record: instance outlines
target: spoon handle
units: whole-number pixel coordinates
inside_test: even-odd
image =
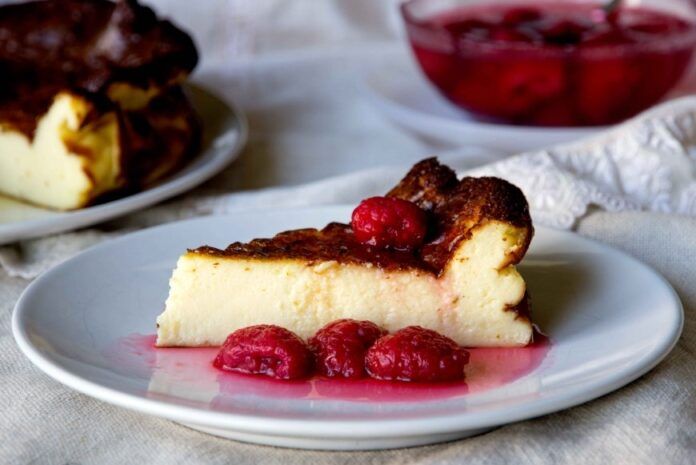
[[[609,2],[605,4],[603,8],[606,14],[609,14],[616,10],[621,4],[623,0],[610,0]]]

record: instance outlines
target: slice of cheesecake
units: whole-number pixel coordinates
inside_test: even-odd
[[[58,91],[45,114],[39,117],[36,127],[30,136],[8,123],[9,118],[3,121],[0,110],[0,193],[38,205],[60,210],[78,209],[95,202],[107,194],[140,189],[174,170],[186,160],[198,144],[199,126],[194,111],[180,89],[176,88],[158,96],[145,107],[136,111],[124,112],[115,109],[100,111],[88,97],[67,91]]]
[[[168,22],[157,19],[153,12],[134,1],[76,0],[46,0],[0,6],[0,193],[38,205],[61,210],[81,208],[105,197],[141,189],[182,165],[199,145],[200,129],[195,113],[180,85],[197,62],[197,52],[189,36]]]
[[[220,345],[233,330],[256,324],[276,324],[306,339],[327,323],[342,318],[369,320],[392,332],[410,325],[420,325],[450,337],[463,346],[522,346],[531,342],[532,332],[525,283],[515,267],[525,254],[533,233],[527,202],[518,188],[499,178],[463,178],[460,182],[452,170],[432,158],[418,163],[388,195],[414,202],[429,212],[432,221],[430,239],[416,252],[379,249],[358,242],[348,224],[331,223],[322,230],[306,229],[284,232],[270,239],[257,239],[247,243],[234,243],[224,250],[207,247],[190,250],[180,258],[170,281],[170,291],[165,310],[158,318],[157,346],[201,346]]]

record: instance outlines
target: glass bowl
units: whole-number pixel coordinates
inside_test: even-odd
[[[552,1],[410,0],[400,5],[408,37],[416,58],[425,75],[448,100],[480,118],[514,124],[541,126],[588,126],[612,124],[632,116],[657,102],[679,82],[688,68],[696,42],[696,6],[689,1],[664,0],[650,4],[627,1],[614,13],[607,15],[599,3],[586,1]]]

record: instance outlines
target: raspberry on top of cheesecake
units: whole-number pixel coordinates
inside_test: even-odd
[[[196,65],[198,57],[192,38],[169,22],[158,19],[151,9],[141,6],[134,0],[122,0],[115,3],[104,0],[43,0],[0,6],[0,193],[46,207],[65,210],[83,207],[106,195],[140,189],[176,169],[194,152],[200,141],[200,127],[194,111],[181,87],[183,81]]]
[[[279,325],[306,339],[329,322],[343,318],[371,321],[390,332],[415,325],[439,332],[463,346],[522,346],[531,342],[532,332],[525,283],[515,267],[527,251],[533,232],[526,199],[518,188],[502,179],[465,177],[459,181],[454,172],[434,159],[427,159],[415,165],[402,181],[386,196],[411,202],[424,210],[428,223],[424,243],[414,248],[379,247],[359,240],[349,224],[332,223],[322,229],[302,229],[280,233],[271,239],[255,239],[248,243],[234,243],[223,250],[205,246],[186,252],[179,260],[170,281],[170,291],[165,310],[158,318],[157,346],[209,346],[222,344],[228,334],[236,329],[259,324]]]

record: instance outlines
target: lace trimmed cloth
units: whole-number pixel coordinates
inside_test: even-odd
[[[696,97],[687,97],[663,104],[611,130],[581,141],[552,148],[523,154],[470,171],[470,175],[488,175],[502,177],[519,186],[527,196],[534,221],[547,226],[569,230],[592,206],[611,212],[617,211],[640,210],[696,216]]]

